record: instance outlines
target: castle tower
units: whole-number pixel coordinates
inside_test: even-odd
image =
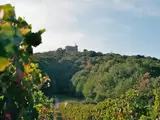
[[[75,46],[67,46],[65,47],[66,51],[66,53],[73,52],[78,52],[78,47],[75,43]]]
[[[78,47],[76,43],[75,46],[77,53],[78,51]]]

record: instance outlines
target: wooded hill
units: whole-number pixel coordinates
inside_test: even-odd
[[[79,98],[84,98],[87,100],[101,101],[105,99],[112,98],[116,98],[128,91],[130,89],[142,89],[144,88],[146,93],[152,98],[152,94],[152,89],[160,87],[160,60],[155,58],[142,56],[142,55],[129,56],[116,54],[112,53],[103,54],[99,52],[89,51],[85,50],[84,52],[75,52],[66,54],[64,49],[59,48],[55,51],[51,51],[42,53],[37,53],[34,55],[36,62],[38,62],[40,67],[42,71],[50,76],[52,82],[51,84],[51,88],[45,89],[45,93],[49,96],[56,94],[69,94],[75,96]],[[146,92],[147,91],[151,91],[151,92]]]

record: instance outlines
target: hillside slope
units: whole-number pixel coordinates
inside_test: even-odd
[[[155,58],[140,56],[142,55],[130,56],[124,56],[117,54],[112,53],[104,54],[99,52],[97,53],[93,51],[76,52],[72,53],[66,54],[64,49],[60,49],[43,53],[37,53],[34,55],[42,71],[47,73],[50,77],[52,81],[50,90],[46,90],[47,95],[60,94],[69,94],[76,97],[81,98],[85,98],[89,100],[101,101],[108,98],[116,98],[123,94],[131,88],[135,89],[142,88],[141,83],[143,77],[146,73],[150,78],[146,87],[145,85],[145,89],[151,89],[159,87],[160,75],[160,60]],[[152,95],[152,93],[149,94]]]

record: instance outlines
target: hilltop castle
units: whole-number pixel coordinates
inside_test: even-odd
[[[65,47],[66,51],[66,53],[73,52],[78,52],[78,46],[76,45],[74,46],[67,46]]]

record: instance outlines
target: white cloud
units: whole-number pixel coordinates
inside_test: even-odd
[[[14,0],[10,3],[15,6],[17,16],[24,16],[28,23],[31,23],[33,26],[33,31],[36,31],[42,28],[46,28],[47,32],[42,35],[43,40],[43,44],[36,48],[35,49],[36,52],[40,51],[42,52],[43,51],[54,50],[60,47],[65,47],[65,45],[74,45],[74,43],[76,43],[80,46],[80,50],[83,50],[83,48],[93,49],[97,49],[98,51],[97,46],[101,46],[104,44],[98,42],[95,34],[95,37],[90,36],[88,33],[83,31],[84,30],[73,29],[73,26],[75,26],[77,21],[76,13],[77,15],[77,13],[81,14],[91,7],[91,1],[83,1],[83,2],[68,0],[60,0],[62,1],[56,0],[40,0],[42,1],[34,0],[35,1],[30,0],[26,1]]]
[[[16,12],[17,16],[25,16],[25,18],[27,22],[32,24],[33,26],[33,31],[36,31],[42,28],[46,28],[47,32],[42,35],[43,39],[43,44],[41,45],[37,48],[35,48],[35,51],[46,51],[50,49],[55,49],[59,47],[64,47],[64,45],[70,44],[74,44],[74,40],[76,42],[83,38],[83,36],[84,36],[82,32],[78,31],[77,32],[72,30],[72,26],[76,21],[75,12],[74,10],[76,9],[75,2],[64,0],[58,1],[60,0],[24,0],[14,0],[11,2],[10,3],[14,5],[16,9]],[[0,2],[0,4],[7,3],[9,3],[4,0]]]
[[[85,34],[84,34],[80,32],[69,32],[71,31],[65,32],[55,32],[50,31],[46,32],[43,36],[44,41],[43,42],[40,46],[36,48],[36,51],[40,51],[43,52],[41,51],[55,50],[57,48],[61,47],[65,47],[67,45],[74,45],[75,41],[77,43],[82,40],[86,37]]]
[[[152,16],[160,16],[159,9],[160,11],[160,8],[158,7],[156,7],[156,5],[152,3],[156,2],[156,0],[154,0],[154,2],[150,0],[113,0],[109,2],[111,3],[107,5],[109,6],[107,7],[121,11],[134,12],[136,14],[141,15],[145,16],[143,15]]]
[[[92,24],[95,30],[98,24],[100,25],[108,24],[109,28],[106,29],[108,30],[118,25],[119,33],[112,33],[118,36],[122,36],[118,34],[127,34],[131,31],[130,27],[124,24],[119,23],[108,15],[110,11],[115,10],[121,12],[128,12],[136,14],[134,15],[141,14],[139,15],[159,16],[159,12],[158,8],[156,8],[146,3],[150,3],[149,0],[94,0],[13,0],[9,2],[14,5],[16,9],[17,16],[24,16],[28,23],[31,23],[33,26],[33,31],[36,31],[42,28],[46,28],[47,32],[42,35],[43,39],[43,43],[39,47],[35,48],[35,51],[43,51],[54,50],[59,47],[63,47],[68,44],[73,46],[75,41],[81,48],[81,49],[85,48],[102,51],[106,48],[107,49],[108,44],[105,46],[104,41],[108,42],[112,40],[108,40],[109,36],[101,36],[95,33],[89,34],[89,31],[84,24],[83,29],[76,28],[76,25],[80,22],[79,18],[86,17],[86,19],[90,17],[89,11],[96,9],[100,9],[105,8],[106,12],[105,17],[96,17],[88,22],[88,24]],[[6,0],[0,0],[0,4],[6,3]],[[81,17],[76,17],[79,15]]]

